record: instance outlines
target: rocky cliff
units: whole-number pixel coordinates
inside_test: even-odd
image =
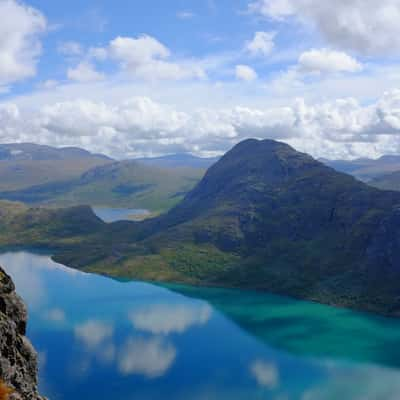
[[[16,294],[14,284],[10,278],[0,266],[0,383],[5,385],[14,391],[9,400],[44,400],[38,393],[37,382],[37,354],[29,341],[26,337],[27,313],[26,308],[20,297]]]

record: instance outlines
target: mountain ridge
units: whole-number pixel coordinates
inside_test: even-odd
[[[377,159],[361,158],[353,160],[338,160],[320,159],[318,160],[340,172],[348,173],[365,182],[369,182],[383,175],[397,171],[400,171],[400,155],[383,155]]]
[[[386,174],[382,175],[373,179],[369,182],[370,185],[382,190],[389,190],[400,191],[400,171],[396,171]]]
[[[79,176],[84,172],[94,167],[112,162],[112,159],[106,156],[98,154],[94,154],[82,149],[74,147],[60,148],[29,143],[14,143],[12,144],[0,144],[0,192],[23,190],[33,186],[66,181],[73,179]]]
[[[23,142],[19,143],[6,143],[0,144],[0,160],[11,159],[25,159],[34,160],[32,159],[40,160],[47,159],[45,160],[71,158],[78,158],[88,156],[99,157],[107,160],[111,160],[113,159],[101,153],[94,153],[82,148],[74,146],[57,147],[45,145],[41,145],[29,142]]]
[[[155,157],[147,157],[134,159],[134,161],[137,161],[143,164],[157,166],[162,167],[175,168],[182,167],[203,168],[207,168],[219,160],[219,157],[198,157],[190,153],[177,153],[168,155]]]

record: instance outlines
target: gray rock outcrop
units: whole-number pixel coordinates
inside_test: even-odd
[[[22,300],[15,292],[15,287],[13,282],[4,270],[0,266],[0,379],[9,387],[15,390],[9,400],[44,400],[38,393],[37,376],[37,355],[33,347],[30,342],[26,337],[27,313],[26,307]]]

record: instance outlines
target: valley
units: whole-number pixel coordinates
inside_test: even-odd
[[[181,155],[162,159],[166,164],[159,165],[159,159],[150,159],[116,161],[102,155],[93,155],[81,149],[69,148],[61,149],[27,144],[0,145],[0,153],[4,155],[0,159],[0,199],[21,202],[26,204],[51,208],[84,205],[124,208],[146,208],[154,215],[166,211],[178,203],[184,196],[201,179],[205,172],[204,166],[215,161]]]

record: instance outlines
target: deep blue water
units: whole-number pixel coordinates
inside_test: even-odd
[[[84,274],[55,263],[46,255],[33,254],[23,251],[0,255],[0,263],[14,278],[18,291],[28,304],[30,315],[28,334],[39,353],[40,363],[40,387],[43,394],[54,400],[112,399],[117,400],[250,400],[254,399],[289,400],[395,400],[400,397],[400,322],[396,321],[266,294],[222,289],[203,289],[181,286],[164,287],[140,282],[120,282],[99,276]]]
[[[132,209],[120,208],[98,207],[92,207],[95,214],[105,222],[109,223],[122,220],[128,220],[135,216],[142,216],[148,214],[148,211],[143,209]]]

